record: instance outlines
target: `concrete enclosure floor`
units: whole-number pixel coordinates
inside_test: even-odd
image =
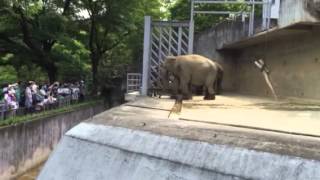
[[[278,132],[282,132],[292,134],[320,137],[320,128],[315,128],[320,126],[320,104],[313,103],[286,101],[274,101],[267,99],[253,97],[234,95],[230,95],[228,96],[218,96],[215,101],[203,101],[201,97],[194,97],[193,100],[184,101],[181,113],[177,116],[181,120],[185,120],[202,122],[241,127],[257,129]]]
[[[191,100],[183,102],[182,110],[179,114],[170,112],[175,104],[174,100],[163,98],[138,97],[133,101],[99,114],[68,131],[46,163],[38,178],[40,180],[50,179],[54,180],[75,179],[87,180],[100,179],[122,180],[177,179],[267,179],[281,180],[288,179],[320,179],[320,134],[318,130],[320,113],[317,111],[318,105],[313,103],[303,103],[285,101],[277,102],[267,99],[244,96],[228,95],[221,95],[216,97],[216,101],[203,101],[201,97],[195,97]]]

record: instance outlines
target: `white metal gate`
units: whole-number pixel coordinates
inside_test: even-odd
[[[141,86],[141,73],[128,73],[127,76],[127,93],[138,91],[140,90]]]
[[[193,22],[189,21],[185,22],[169,21],[151,21],[151,17],[145,17],[145,26],[144,49],[144,59],[142,87],[142,94],[146,95],[148,89],[155,89],[160,88],[158,83],[159,79],[160,70],[160,66],[166,56],[170,55],[177,56],[175,55],[191,54],[193,50]]]

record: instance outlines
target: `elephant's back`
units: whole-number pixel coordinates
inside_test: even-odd
[[[211,60],[203,56],[192,54],[190,55],[185,55],[177,56],[178,61],[179,60],[186,61],[190,61],[196,63],[201,63],[210,62]]]
[[[187,74],[191,73],[191,83],[194,85],[203,85],[208,77],[212,76],[216,76],[215,75],[217,71],[217,67],[213,61],[205,57],[198,55],[181,55],[183,56],[178,56],[177,59],[182,65],[183,63],[183,71],[187,73]]]
[[[191,55],[185,55],[177,56],[177,60],[179,61],[183,61],[181,63],[186,65],[184,66],[190,66],[187,68],[189,68],[196,71],[199,70],[203,71],[204,70],[212,67],[216,68],[216,67],[215,63],[211,60],[203,56],[193,54]]]

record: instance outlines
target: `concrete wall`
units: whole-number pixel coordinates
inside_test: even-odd
[[[223,66],[224,70],[224,74],[222,86],[224,90],[230,91],[234,91],[236,86],[235,82],[234,73],[236,68],[236,64],[234,59],[233,58],[234,51],[231,51],[223,52],[216,50],[220,47],[219,44],[219,37],[218,39],[216,33],[215,29],[211,29],[195,36],[194,43],[194,53],[202,55],[218,62]]]
[[[283,27],[297,23],[302,22],[319,22],[320,18],[320,2],[317,0],[281,0],[280,7],[280,13],[279,20],[278,24],[280,28]]]
[[[0,130],[0,179],[10,179],[41,163],[45,160],[67,130],[68,130],[82,121],[104,110],[104,104],[100,103],[92,107],[84,107],[74,111],[39,120],[32,121],[2,128]]]
[[[216,50],[218,40],[216,31],[206,31],[197,36],[195,40],[195,53],[201,54],[210,58],[217,59],[221,62],[225,70],[225,76],[223,86],[225,90],[233,91],[245,94],[249,94],[263,96],[272,96],[261,74],[253,64],[253,60],[260,58],[264,59],[271,70],[271,77],[275,85],[275,89],[280,96],[285,97],[294,97],[310,99],[320,99],[320,83],[318,79],[320,76],[320,37],[319,28],[314,27],[291,36],[281,36],[274,38],[265,42],[250,46],[245,46],[234,50],[220,51]]]
[[[319,29],[315,28],[315,29],[302,33],[298,35],[284,38],[279,38],[265,44],[264,43],[246,48],[240,50],[237,56],[233,57],[237,65],[235,70],[238,76],[235,76],[236,80],[236,91],[243,93],[247,93],[257,95],[271,95],[261,74],[252,64],[252,59],[263,58],[271,70],[271,77],[274,83],[276,91],[280,96],[287,97],[294,97],[312,99],[320,99],[320,84],[319,80],[320,74],[320,38]]]
[[[222,22],[215,26],[209,29],[202,33],[200,34],[205,34],[214,35],[216,40],[215,43],[215,48],[218,49],[222,49],[227,46],[236,42],[238,42],[246,39],[249,38],[249,24],[248,19],[245,21],[243,23],[241,19],[238,19],[234,21],[226,21]],[[256,18],[254,24],[254,33],[256,34],[260,32],[262,32],[262,19],[257,17]],[[276,24],[276,20],[272,20],[270,26],[275,28]]]
[[[108,117],[103,124],[86,122],[82,123],[68,131],[48,160],[38,177],[39,180],[98,180],[102,179],[115,180],[226,180],[315,180],[320,178],[320,161],[292,156],[271,153],[238,147],[234,145],[225,145],[217,143],[209,143],[205,141],[216,139],[212,136],[218,131],[210,131],[208,127],[201,130],[200,126],[192,126],[193,130],[199,130],[195,133],[193,138],[184,138],[173,135],[169,135],[171,130],[178,131],[184,131],[189,125],[176,124],[166,124],[167,131],[163,131],[163,133],[157,133],[136,129],[132,127],[126,128],[108,125]],[[144,122],[151,120],[158,120],[160,124],[166,123],[166,119],[159,119],[153,118],[146,119],[140,116]],[[204,132],[208,137],[203,141],[199,141],[197,135],[202,136]],[[251,138],[236,139],[237,136],[233,136],[231,142],[236,140],[247,141]],[[139,123],[133,119],[130,119],[137,128]],[[120,115],[121,116],[117,118],[119,122],[124,117]],[[154,124],[153,124],[153,130],[159,127]],[[101,121],[101,117],[97,118]],[[168,120],[172,122],[175,120]],[[173,129],[175,127],[180,129]]]

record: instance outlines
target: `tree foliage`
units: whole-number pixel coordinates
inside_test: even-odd
[[[114,79],[123,77],[128,70],[137,70],[142,58],[143,29],[144,15],[150,15],[155,19],[163,19],[168,17],[168,14],[162,10],[166,0],[0,0],[0,83],[8,82],[33,80],[44,81],[74,81],[82,79],[92,81],[94,94],[100,87],[113,87]]]
[[[78,8],[83,12],[87,12],[89,17],[86,19],[80,20],[81,24],[80,27],[87,37],[83,42],[90,53],[93,89],[94,94],[100,86],[109,85],[111,84],[113,78],[123,76],[126,71],[126,67],[131,63],[140,58],[139,54],[141,53],[144,16],[148,14],[160,17],[160,2],[155,0],[140,0],[136,1],[128,0],[94,0],[83,0],[78,4]]]
[[[230,17],[228,15],[210,14],[198,14],[194,16],[195,24],[195,32],[198,32],[211,27],[224,20],[226,20]],[[191,5],[190,0],[176,0],[174,4],[169,7],[170,15],[170,19],[177,20],[189,20],[190,18]],[[230,11],[235,12],[248,11],[250,7],[244,4],[202,4],[195,7],[196,10],[205,11]]]

